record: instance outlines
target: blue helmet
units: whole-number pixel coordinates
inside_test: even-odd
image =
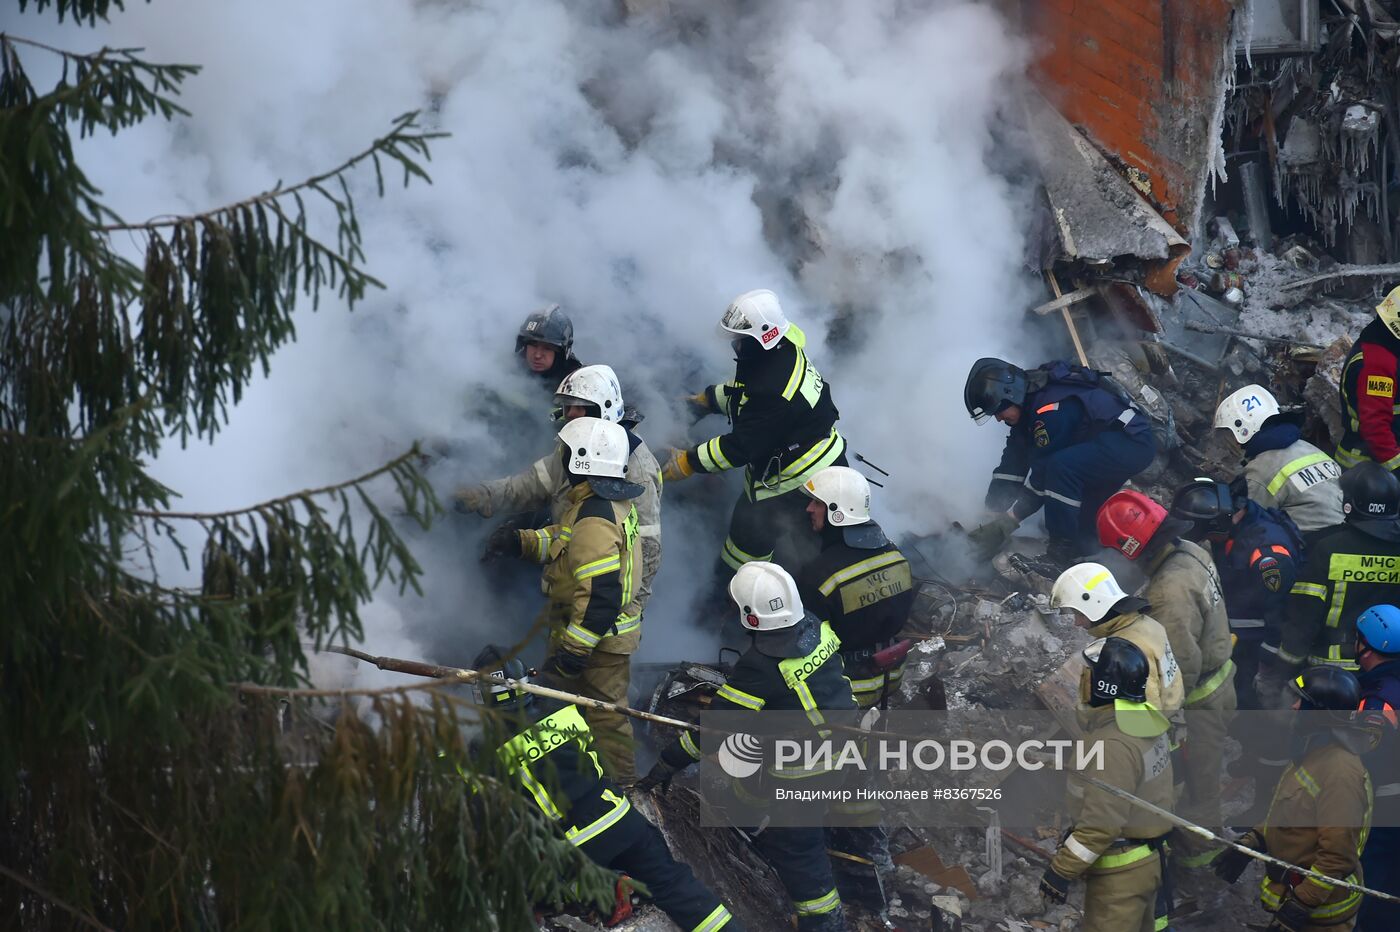
[[[1400,609],[1393,605],[1381,604],[1367,609],[1358,618],[1356,623],[1358,634],[1371,649],[1381,654],[1400,653]]]

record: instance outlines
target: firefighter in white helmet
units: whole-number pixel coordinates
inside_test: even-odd
[[[1086,628],[1094,638],[1119,637],[1135,643],[1148,658],[1152,671],[1146,687],[1146,703],[1169,717],[1182,710],[1185,694],[1181,675],[1166,632],[1162,625],[1145,613],[1149,606],[1144,600],[1126,594],[1107,567],[1097,563],[1079,563],[1064,571],[1055,581],[1051,595],[1051,608],[1073,613],[1077,626]],[[1081,682],[1081,700],[1088,696],[1089,678],[1086,670]]]
[[[809,499],[807,510],[812,530],[820,536],[822,550],[799,574],[799,586],[805,605],[821,619],[828,621],[841,639],[843,663],[859,704],[864,708],[878,704],[897,688],[903,675],[905,656],[884,657],[896,644],[913,604],[915,589],[908,561],[870,516],[871,485],[859,471],[845,466],[831,466],[815,474],[800,489]]]
[[[488,553],[517,557],[545,565],[541,587],[548,600],[541,620],[549,633],[548,654],[541,671],[562,689],[622,706],[627,706],[631,655],[639,645],[641,622],[637,594],[640,554],[637,510],[632,503],[643,494],[642,486],[627,479],[628,435],[619,424],[593,417],[578,417],[567,422],[559,432],[561,460],[570,485],[563,514],[557,523],[538,529],[497,528],[488,542]],[[636,782],[630,719],[619,712],[586,707],[582,711],[599,742],[608,776],[623,786]]]
[[[661,559],[661,490],[660,467],[647,445],[633,430],[637,416],[624,401],[618,377],[609,365],[590,365],[578,369],[561,380],[554,395],[555,417],[566,421],[587,416],[621,424],[626,429],[629,447],[628,477],[643,487],[643,493],[634,501],[638,514],[642,561],[637,595],[640,607],[644,612]],[[475,513],[483,517],[532,512],[548,507],[552,524],[559,522],[567,508],[571,487],[558,444],[554,450],[515,475],[461,488],[453,496],[454,508],[463,513]]]
[[[740,295],[726,308],[720,327],[731,336],[736,355],[736,372],[731,381],[710,386],[688,400],[698,414],[724,413],[730,421],[730,431],[688,449],[672,451],[663,470],[667,481],[679,481],[697,472],[718,473],[741,467],[745,469],[744,490],[735,505],[720,559],[724,577],[751,560],[771,560],[782,521],[789,518],[796,524],[805,501],[797,491],[817,472],[831,465],[845,465],[845,440],[835,426],[839,414],[833,402],[831,388],[805,354],[806,334],[786,318],[775,294],[763,288]]]
[[[1228,431],[1241,448],[1245,458],[1244,472],[1249,498],[1265,508],[1278,508],[1286,512],[1305,535],[1342,523],[1341,469],[1331,457],[1301,437],[1301,428],[1297,418],[1282,412],[1274,396],[1262,385],[1250,384],[1234,392],[1222,401],[1216,410],[1214,427]]]
[[[853,720],[856,704],[839,655],[840,641],[830,625],[806,610],[794,579],[777,564],[757,560],[740,566],[728,584],[739,626],[752,640],[710,706],[713,712],[803,711],[813,724]],[[837,932],[846,928],[823,827],[768,827],[756,835],[755,844],[774,867],[794,903],[798,932]],[[662,751],[661,759],[640,785],[656,786],[702,757],[719,752],[724,737],[708,731],[695,734],[685,733]],[[792,770],[774,771],[777,784],[801,788],[812,784],[827,788],[834,774],[818,767],[795,778]],[[741,784],[734,791],[749,809],[763,805],[766,800],[748,797]]]

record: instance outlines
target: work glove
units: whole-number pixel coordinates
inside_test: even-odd
[[[663,791],[668,787],[671,780],[680,769],[661,758],[651,768],[635,785],[636,789],[643,791],[648,791],[660,787]]]
[[[1218,878],[1227,884],[1232,885],[1237,882],[1253,859],[1243,852],[1233,848],[1226,848],[1211,862],[1211,869]],[[1237,843],[1252,850],[1262,850],[1262,841],[1256,832],[1252,831],[1238,839]]]
[[[685,397],[685,401],[692,417],[692,424],[716,411],[711,403],[708,389],[702,391],[697,394]]]
[[[1310,914],[1312,909],[1294,896],[1289,896],[1273,915],[1272,921],[1265,932],[1301,932],[1312,927]]]
[[[555,679],[572,679],[581,674],[588,665],[588,654],[577,654],[564,650],[558,650],[547,658],[541,668],[540,673],[547,677]]]
[[[1039,884],[1040,892],[1050,904],[1064,904],[1067,900],[1071,881],[1061,876],[1051,867],[1047,867],[1043,874]]]
[[[519,530],[507,524],[496,528],[488,538],[483,560],[489,560],[500,556],[521,557],[523,552],[520,541]]]
[[[494,509],[488,492],[484,486],[477,485],[460,488],[452,496],[452,506],[455,511],[462,514],[474,513],[484,518],[491,517]]]
[[[1270,652],[1264,652],[1252,684],[1261,708],[1266,709],[1278,709],[1287,708],[1290,703],[1286,701],[1289,681],[1295,674],[1298,667],[1283,661]]]
[[[694,474],[694,468],[690,461],[689,454],[686,450],[673,449],[662,470],[663,479],[667,482],[676,482],[689,477]]]
[[[989,560],[1003,548],[1020,523],[1009,514],[1001,514],[970,532],[968,536],[976,557],[980,560]]]

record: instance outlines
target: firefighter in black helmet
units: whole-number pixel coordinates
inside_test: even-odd
[[[1368,460],[1346,471],[1342,477],[1344,522],[1315,540],[1308,552],[1302,572],[1292,588],[1278,656],[1282,676],[1287,676],[1304,664],[1331,664],[1355,671],[1354,649],[1357,617],[1373,605],[1400,602],[1400,479],[1380,465]]]
[[[719,899],[694,877],[689,867],[673,858],[661,833],[632,806],[626,795],[603,774],[590,729],[575,705],[532,694],[510,684],[478,683],[477,690],[482,705],[503,714],[485,719],[482,741],[494,748],[498,762],[510,778],[518,781],[519,791],[536,802],[546,817],[558,823],[566,838],[599,865],[633,877],[645,884],[654,902],[681,928],[693,932],[739,931],[741,926]],[[496,673],[516,683],[529,683],[523,664],[490,644],[479,654],[473,666],[480,672]]]
[[[993,417],[1011,428],[1000,462],[994,470],[985,501],[988,510],[1000,513],[971,533],[971,541],[979,558],[989,559],[1001,549],[1019,524],[1044,506],[1048,543],[1046,557],[1062,569],[1098,548],[1095,520],[1099,507],[1129,479],[1149,467],[1157,451],[1150,421],[1105,373],[1057,360],[1028,371],[996,358],[982,358],[973,363],[965,385],[964,398],[968,413],[980,424]]]
[[[573,353],[574,328],[571,320],[558,304],[551,304],[528,315],[517,333],[515,351],[522,359],[527,370],[538,377],[552,392],[564,377],[583,366]]]
[[[1372,816],[1373,794],[1370,778],[1360,755],[1373,748],[1374,736],[1358,718],[1360,687],[1355,675],[1333,664],[1308,668],[1291,683],[1296,714],[1292,730],[1291,761],[1275,788],[1266,819],[1238,840],[1238,844],[1338,880],[1363,885],[1360,861]],[[1269,932],[1307,932],[1351,929],[1363,896],[1359,892],[1303,876],[1271,863],[1265,865],[1265,879],[1260,889],[1261,905],[1273,915]],[[1251,858],[1230,848],[1213,864],[1217,875],[1230,884],[1238,880]]]
[[[1048,900],[1064,903],[1073,880],[1086,880],[1082,932],[1146,932],[1165,927],[1166,903],[1158,896],[1164,875],[1163,854],[1171,822],[1140,807],[1128,807],[1112,794],[1079,779],[1073,774],[1066,807],[1074,823],[1041,879],[1041,890]],[[1089,667],[1090,695],[1078,714],[1088,742],[1100,742],[1104,749],[1101,766],[1086,773],[1169,811],[1173,803],[1173,783],[1167,721],[1146,699],[1146,689],[1151,670],[1147,657],[1137,645],[1123,638],[1111,637],[1094,641],[1082,652]]]

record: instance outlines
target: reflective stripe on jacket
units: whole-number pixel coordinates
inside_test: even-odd
[[[1278,508],[1287,513],[1301,531],[1309,532],[1336,525],[1343,521],[1342,494],[1339,481],[1341,469],[1332,458],[1307,441],[1299,439],[1286,447],[1265,451],[1250,459],[1244,470],[1250,498],[1265,508]]]

